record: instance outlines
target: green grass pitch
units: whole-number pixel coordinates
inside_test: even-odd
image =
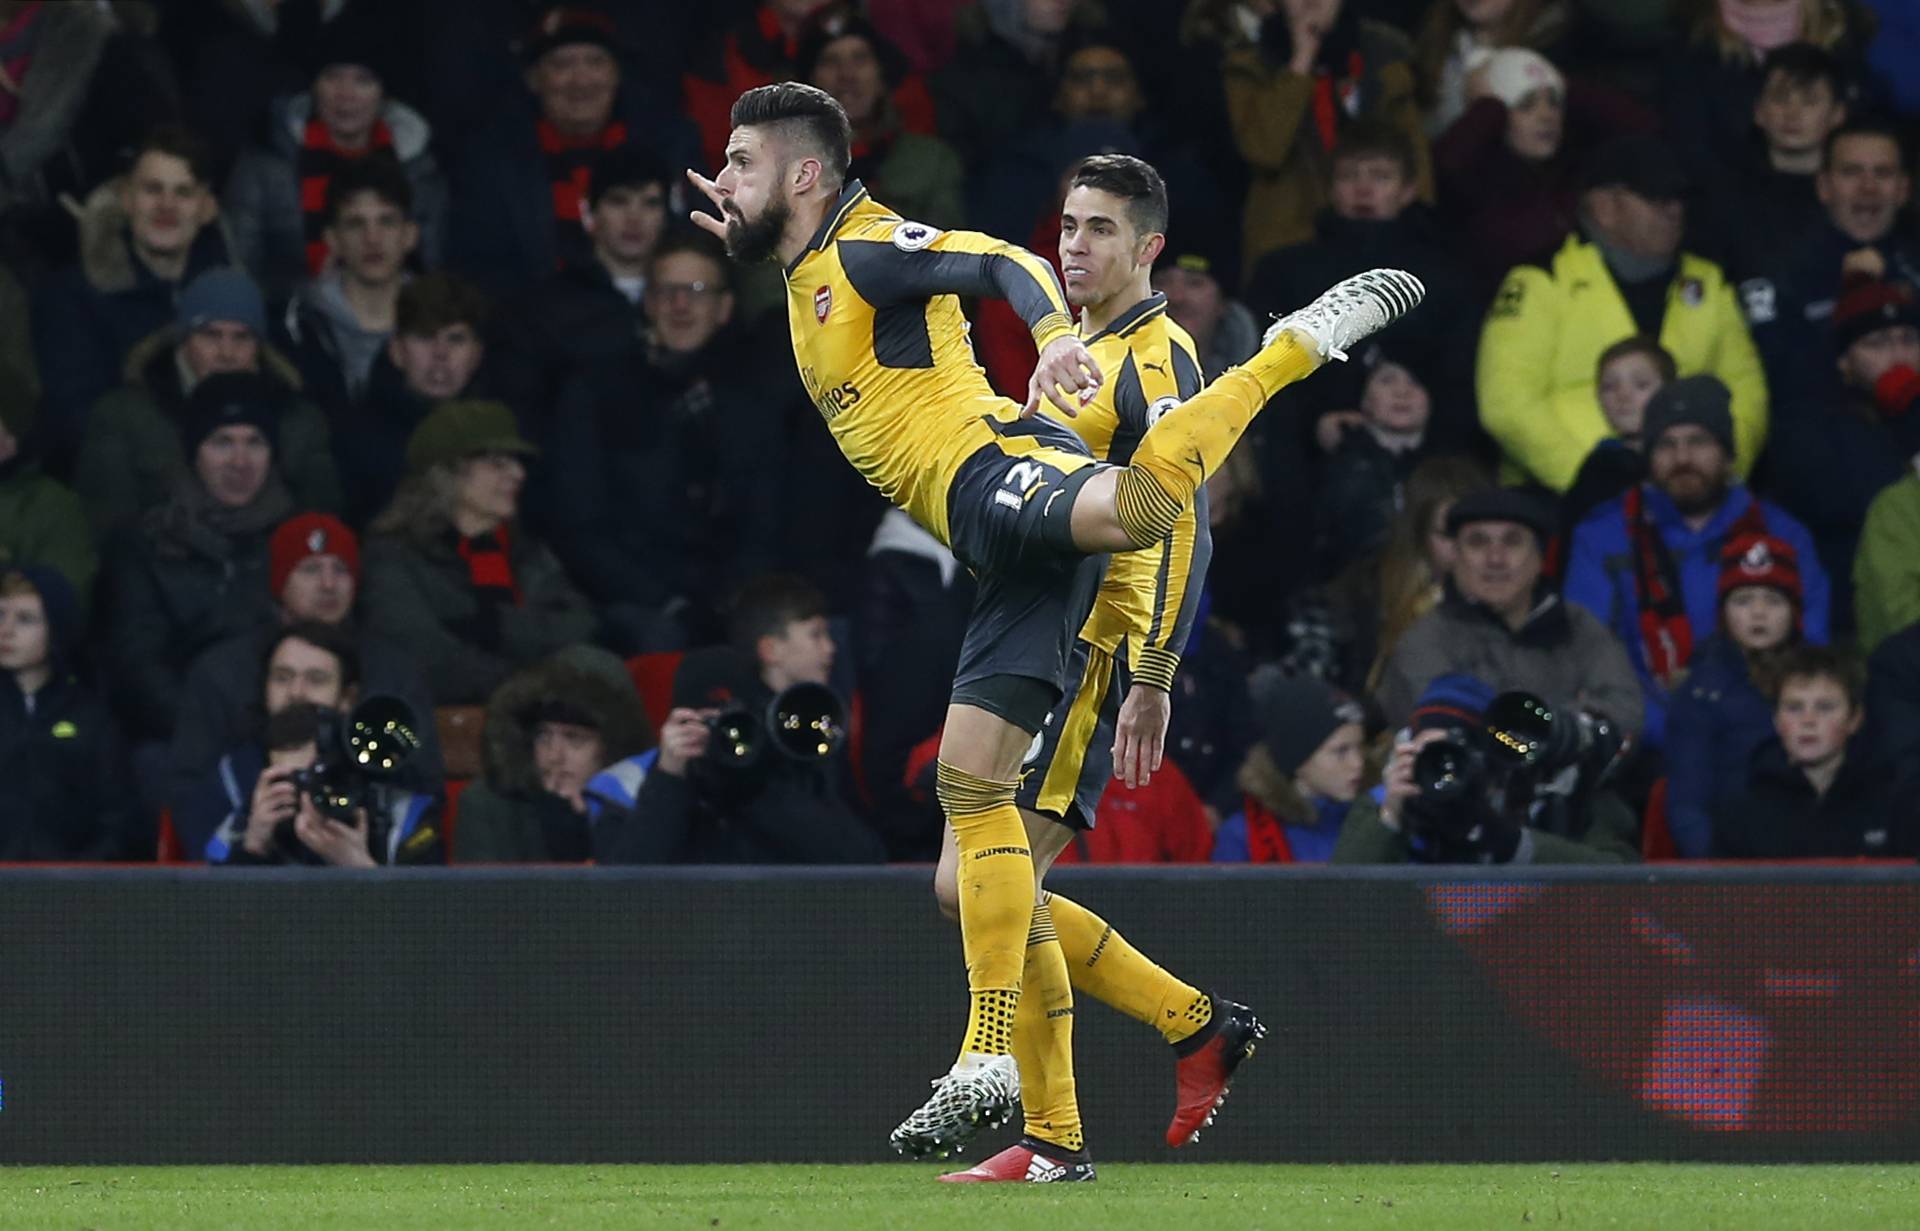
[[[1473,1231],[1504,1227],[1725,1229],[1729,1230],[1920,1227],[1920,1166],[1486,1165],[1482,1166],[1112,1165],[1094,1185],[955,1187],[934,1183],[937,1167],[897,1164],[870,1166],[439,1166],[0,1169],[0,1228],[46,1231],[181,1231],[355,1229],[442,1231],[502,1228],[681,1228],[698,1231],[873,1228],[984,1231],[1232,1231],[1236,1229],[1403,1228]]]

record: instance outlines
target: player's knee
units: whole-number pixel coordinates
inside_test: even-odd
[[[1182,511],[1183,505],[1167,492],[1155,478],[1139,466],[1129,466],[1117,480],[1115,498],[1115,516],[1121,530],[1135,548],[1146,548],[1160,542],[1174,530]]]

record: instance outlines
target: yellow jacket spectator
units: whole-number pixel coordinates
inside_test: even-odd
[[[1503,480],[1535,480],[1560,493],[1569,488],[1587,454],[1610,433],[1596,391],[1597,360],[1608,346],[1635,333],[1655,337],[1674,358],[1680,375],[1714,374],[1731,390],[1736,449],[1735,470],[1745,478],[1766,440],[1769,400],[1764,372],[1731,287],[1719,266],[1678,249],[1684,221],[1684,177],[1671,155],[1654,137],[1628,137],[1600,149],[1589,169],[1581,209],[1584,233],[1570,236],[1546,268],[1524,264],[1509,272],[1487,319],[1479,344],[1476,379],[1482,425],[1504,450]]]

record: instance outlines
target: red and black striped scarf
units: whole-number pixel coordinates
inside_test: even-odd
[[[1672,688],[1689,662],[1695,643],[1676,564],[1645,501],[1644,488],[1636,484],[1624,495],[1624,511],[1631,552],[1639,628],[1648,674],[1664,687]],[[1723,542],[1748,534],[1764,534],[1768,531],[1759,501],[1753,500],[1724,536]]]
[[[551,190],[552,207],[556,222],[578,227],[589,186],[592,166],[597,154],[623,145],[628,137],[625,125],[619,122],[610,123],[598,133],[586,138],[577,139],[567,138],[543,118],[538,123],[539,144],[545,156]]]
[[[1243,795],[1243,802],[1249,863],[1292,863],[1294,859],[1284,826],[1279,818],[1251,795]]]
[[[1358,91],[1366,68],[1359,50],[1348,52],[1346,77],[1336,80],[1330,71],[1322,68],[1315,71],[1312,107],[1316,128],[1324,149],[1330,151],[1334,148],[1343,120],[1356,116]]]
[[[521,595],[510,563],[510,537],[508,528],[504,524],[489,535],[471,537],[459,536],[457,551],[468,566],[470,584],[486,598],[507,602],[516,607],[520,605]]]
[[[307,122],[297,161],[300,189],[307,268],[310,276],[317,276],[325,266],[328,250],[324,238],[326,201],[331,178],[345,163],[378,151],[392,157],[393,145],[392,134],[385,121],[376,121],[367,146],[357,151],[346,150],[337,145],[325,125],[316,117]]]

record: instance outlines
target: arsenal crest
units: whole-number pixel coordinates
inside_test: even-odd
[[[817,289],[814,295],[814,307],[817,320],[820,324],[824,324],[830,312],[832,304],[832,295],[830,287],[824,285]]]

